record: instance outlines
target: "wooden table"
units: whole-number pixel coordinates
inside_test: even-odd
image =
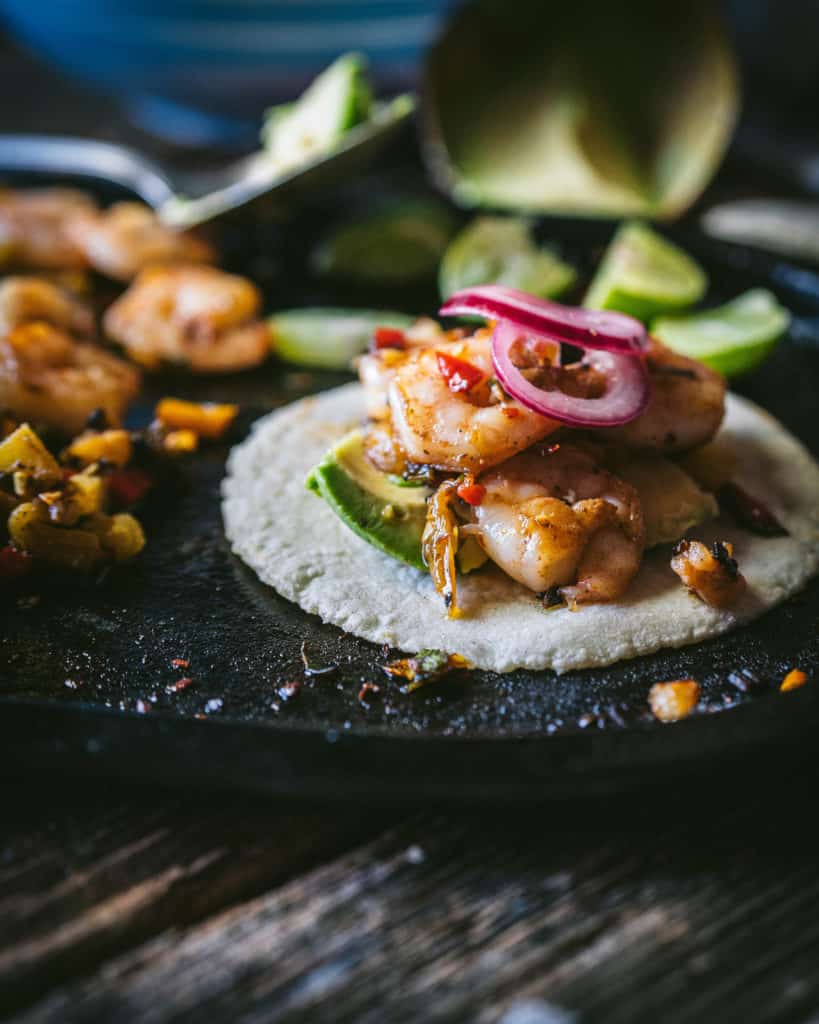
[[[29,1024],[310,1021],[357,1022],[463,1021],[490,1024],[773,1022],[819,1022],[819,842],[813,832],[819,768],[787,769],[774,763],[738,782],[716,779],[616,802],[508,808],[315,806],[211,794],[117,787],[104,781],[0,784],[0,1019]],[[114,108],[62,86],[25,60],[0,52],[2,130],[91,131],[114,139],[122,133]]]
[[[4,789],[0,847],[0,1018],[28,1024],[309,1021],[316,1022],[459,1021],[512,1024],[683,1022],[806,1022],[819,1012],[819,840],[813,828],[819,770],[784,772],[772,763],[744,786],[713,780],[673,792],[650,790],[628,801],[498,808],[314,806],[213,795],[105,787],[105,783]]]

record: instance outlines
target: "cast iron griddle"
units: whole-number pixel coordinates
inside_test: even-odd
[[[0,607],[0,767],[6,773],[102,774],[316,796],[518,798],[605,792],[698,769],[710,773],[778,757],[803,748],[819,720],[819,684],[782,696],[776,687],[788,668],[819,665],[819,584],[749,626],[703,644],[648,656],[601,670],[576,672],[466,673],[407,696],[380,668],[393,654],[321,623],[264,586],[230,553],[223,534],[218,502],[227,445],[208,449],[188,464],[175,488],[152,499],[142,515],[150,544],[135,564],[113,571],[101,584],[45,580],[32,592],[7,596]],[[240,231],[225,240],[227,264],[264,282],[271,309],[308,304],[362,305],[435,313],[435,286],[389,292],[324,286],[308,275],[308,245],[340,208],[353,213],[369,190],[361,185],[351,196],[329,197],[287,225],[254,237]],[[244,413],[231,441],[239,439],[254,417],[280,404],[350,379],[346,374],[307,373],[270,364],[255,372],[212,381],[173,377],[150,381],[133,421],[145,423],[154,400],[162,394],[240,401]],[[819,354],[806,319],[760,371],[740,383],[738,390],[762,404],[819,453],[816,388],[819,378]],[[812,277],[796,279],[779,263],[704,241],[685,229],[680,238],[707,264],[714,301],[754,285],[769,284],[795,311],[809,316],[819,305]],[[676,725],[659,725],[647,713],[646,696],[652,682],[694,676],[704,689],[696,716]],[[610,231],[605,225],[551,222],[545,231],[577,265],[588,269]],[[338,666],[334,673],[305,678],[300,651],[304,643],[311,663]],[[363,703],[358,696],[364,682],[380,685],[380,693]],[[172,684],[185,675],[194,683],[173,693]],[[173,659],[189,660],[189,668],[173,668]]]

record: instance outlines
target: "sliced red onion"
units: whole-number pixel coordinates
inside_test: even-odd
[[[578,427],[604,427],[621,425],[634,419],[645,409],[651,394],[647,370],[640,355],[591,350],[585,353],[584,363],[605,376],[607,384],[605,393],[598,398],[584,398],[572,396],[558,390],[547,391],[528,381],[512,361],[511,348],[523,336],[520,327],[503,319],[496,325],[492,339],[492,358],[497,378],[507,393],[529,409],[550,418]]]
[[[525,330],[586,349],[595,349],[619,352],[639,352],[647,347],[648,340],[644,325],[634,318],[618,312],[582,309],[544,300],[515,289],[497,285],[485,285],[460,291],[451,296],[438,312],[443,316],[481,316],[491,320],[507,320]]]

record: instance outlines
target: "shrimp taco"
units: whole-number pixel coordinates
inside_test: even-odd
[[[371,349],[358,363],[359,382],[298,402],[259,421],[249,439],[232,453],[224,489],[224,521],[233,549],[267,583],[306,610],[356,635],[410,652],[432,647],[461,654],[478,667],[496,670],[592,667],[717,635],[760,614],[799,589],[819,567],[819,469],[803,446],[763,410],[731,394],[718,373],[665,347],[629,316],[564,307],[506,288],[487,286],[455,294],[441,310],[441,315],[482,317],[487,325],[446,330],[429,320],[408,329],[376,331]]]

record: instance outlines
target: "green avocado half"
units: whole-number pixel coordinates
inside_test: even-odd
[[[422,537],[425,524],[427,500],[432,492],[426,485],[411,483],[377,470],[365,456],[362,431],[355,429],[343,437],[311,472],[306,481],[307,487],[325,500],[340,519],[352,530],[370,544],[396,559],[420,570],[426,570],[422,554]],[[466,574],[486,562],[486,555],[474,539],[469,537],[460,546],[457,558],[459,571]]]

